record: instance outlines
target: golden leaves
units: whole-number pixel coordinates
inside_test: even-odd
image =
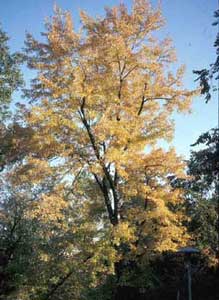
[[[12,173],[9,177],[13,184],[17,185],[21,185],[25,183],[34,184],[32,185],[37,184],[44,180],[46,177],[51,175],[52,174],[52,170],[49,164],[46,160],[37,159],[32,157],[27,157],[26,159],[26,163],[17,167],[16,172]]]
[[[187,240],[181,221],[181,214],[174,215],[169,207],[169,203],[176,205],[182,198],[180,191],[173,192],[167,177],[173,174],[183,176],[184,165],[173,149],[165,151],[160,148],[161,141],[169,142],[173,136],[174,126],[172,115],[174,111],[183,112],[188,111],[195,92],[186,90],[182,86],[183,66],[175,73],[170,71],[171,65],[176,59],[170,38],[159,42],[153,37],[154,31],[159,29],[163,24],[160,8],[154,10],[148,0],[135,0],[131,12],[123,5],[107,9],[104,18],[93,18],[81,11],[82,28],[80,34],[74,31],[70,14],[57,11],[51,22],[47,24],[46,45],[35,41],[29,42],[30,61],[39,73],[37,83],[32,86],[33,95],[41,100],[31,111],[26,120],[35,130],[32,140],[35,146],[33,153],[44,162],[53,159],[63,159],[62,167],[53,168],[54,176],[65,172],[70,182],[69,174],[74,177],[81,168],[85,177],[84,182],[80,179],[74,183],[72,195],[77,195],[82,204],[79,215],[90,220],[84,226],[97,225],[94,220],[102,220],[101,226],[107,226],[106,216],[103,212],[105,207],[109,215],[116,211],[116,205],[131,206],[130,210],[124,208],[126,221],[120,219],[120,212],[117,212],[118,223],[113,230],[116,245],[124,242],[133,243],[136,237],[138,220],[145,220],[144,235],[153,236],[154,249],[163,250],[172,249],[183,240]],[[47,213],[50,205],[54,212],[49,218],[56,220],[61,217],[63,199],[54,194],[42,198],[41,208]],[[90,208],[101,194],[102,210],[96,218],[90,216]],[[142,210],[142,203],[133,203],[134,198],[149,199],[148,212]],[[88,189],[85,183],[87,179],[98,190],[95,195],[94,189]],[[35,181],[33,174],[26,172],[26,176]],[[49,177],[46,166],[42,166]],[[37,56],[31,56],[34,51]],[[46,181],[46,175],[41,177]]]
[[[40,221],[46,223],[53,222],[58,225],[61,220],[65,218],[64,212],[62,211],[68,207],[68,203],[61,197],[57,195],[53,194],[51,195],[42,195],[42,197],[38,202],[33,204],[32,210],[29,215],[29,216],[33,218],[37,218]]]
[[[134,241],[135,241],[136,238],[134,233],[134,229],[129,226],[131,225],[127,222],[122,222],[119,224],[114,228],[113,229],[113,243],[118,246],[122,243],[128,243],[128,244]]]

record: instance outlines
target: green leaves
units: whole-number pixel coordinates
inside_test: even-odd
[[[8,113],[8,108],[11,101],[13,92],[19,88],[23,83],[23,79],[20,71],[19,66],[22,61],[22,55],[19,53],[15,53],[11,54],[7,43],[9,38],[4,31],[0,28],[0,119],[4,119]]]

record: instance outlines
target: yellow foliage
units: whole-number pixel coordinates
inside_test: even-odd
[[[58,221],[62,221],[65,217],[64,213],[63,215],[63,210],[67,208],[68,206],[67,202],[62,198],[53,194],[51,195],[42,195],[42,197],[38,202],[33,204],[29,213],[29,217],[36,218],[40,221],[46,223],[51,221],[56,223]]]
[[[134,229],[130,227],[129,223],[125,222],[122,222],[119,224],[114,228],[113,229],[113,243],[118,246],[122,243],[128,243],[128,244],[134,241],[135,240]]]
[[[144,222],[143,235],[154,236],[153,245],[155,251],[176,249],[177,245],[184,245],[188,238],[181,223],[181,215],[172,212],[168,204],[177,205],[182,199],[181,191],[173,191],[168,180],[168,175],[184,176],[184,165],[173,149],[165,151],[159,146],[162,141],[170,142],[174,134],[173,112],[189,112],[192,97],[197,93],[183,88],[182,81],[184,67],[180,67],[176,73],[172,72],[171,67],[176,58],[170,39],[159,41],[153,36],[154,31],[160,29],[164,24],[160,8],[154,9],[147,0],[134,0],[131,12],[122,4],[117,7],[106,9],[105,17],[95,19],[81,11],[82,28],[79,34],[74,30],[70,14],[58,10],[47,27],[45,44],[39,43],[30,36],[27,41],[29,53],[29,65],[38,71],[37,81],[32,86],[32,97],[38,101],[26,116],[26,121],[33,129],[32,150],[39,161],[35,169],[28,167],[35,164],[30,159],[26,160],[28,171],[24,173],[22,180],[28,180],[38,183],[41,178],[45,179],[52,171],[53,177],[64,173],[70,183],[72,176],[75,180],[71,193],[83,207],[79,212],[90,218],[85,202],[94,204],[101,193],[103,206],[108,215],[108,221],[114,226],[113,233],[114,243],[118,245],[123,242],[134,243],[140,226],[138,222]],[[62,217],[62,211],[66,204],[62,196],[51,193],[42,197],[33,213],[39,218],[56,221]],[[77,175],[82,170],[96,188],[96,193],[83,182],[77,183]],[[95,220],[99,220],[98,226],[108,227],[105,215],[102,211]],[[59,165],[51,165],[51,159],[59,159]],[[149,207],[144,211],[144,199],[148,199]],[[135,204],[134,198],[141,199],[141,204]],[[70,205],[75,206],[74,200]],[[37,56],[36,60],[33,53]]]

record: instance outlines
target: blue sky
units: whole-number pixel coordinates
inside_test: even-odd
[[[217,0],[162,0],[162,6],[163,14],[166,20],[166,25],[160,34],[161,38],[167,35],[173,39],[173,43],[177,52],[178,64],[186,64],[186,71],[184,83],[187,88],[193,88],[197,85],[194,82],[195,77],[192,73],[192,69],[198,69],[206,67],[215,60],[215,52],[213,48],[216,32],[216,28],[211,25],[213,21],[213,13],[217,6]],[[89,14],[94,15],[102,14],[105,5],[110,6],[120,4],[120,0],[39,0],[0,0],[0,21],[4,30],[8,33],[11,39],[10,46],[13,51],[20,50],[23,46],[26,30],[38,38],[40,37],[40,32],[44,30],[43,23],[46,17],[52,15],[54,2],[62,8],[71,11],[76,27],[79,27],[79,20],[78,13],[80,9],[86,10]],[[194,101],[192,114],[187,116],[183,115],[175,117],[176,130],[173,144],[174,144],[178,153],[188,157],[191,145],[201,133],[213,127],[217,124],[217,101],[215,95],[209,104],[205,104],[203,99],[199,98]],[[30,73],[24,69],[26,81],[30,77]],[[132,2],[131,0],[121,1],[130,7]],[[152,0],[153,5],[157,5],[157,0]]]

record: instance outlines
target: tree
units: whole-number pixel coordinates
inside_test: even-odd
[[[212,85],[212,82],[219,79],[218,75],[219,71],[219,34],[217,34],[214,46],[216,49],[216,55],[217,55],[216,59],[214,63],[210,64],[209,68],[206,68],[201,70],[197,70],[193,71],[197,76],[196,80],[200,83],[201,92],[205,97],[207,103],[211,98],[212,91],[216,91],[217,89],[215,85]],[[212,25],[214,26],[218,26],[219,22],[219,10],[216,10],[214,13],[215,20]]]
[[[45,186],[42,182],[37,187],[25,180],[19,185],[13,176],[17,175],[10,172],[7,177],[10,186],[5,185],[5,191],[1,191],[1,215],[0,232],[1,240],[0,247],[1,251],[0,298],[9,300],[15,297],[22,299],[57,299],[69,298],[80,299],[86,295],[90,287],[99,284],[111,273],[115,259],[115,251],[110,243],[110,239],[106,237],[106,230],[96,228],[95,214],[90,213],[91,207],[85,202],[81,203],[80,199],[71,199],[71,207],[67,198],[62,193],[62,186],[50,173],[50,187],[48,183],[48,177]],[[86,198],[86,190],[84,185],[83,193]],[[56,194],[56,202],[53,200]]]
[[[217,235],[217,196],[217,181],[219,171],[218,160],[218,129],[213,129],[201,135],[193,146],[199,146],[200,150],[196,151],[192,151],[190,161],[188,162],[189,174],[193,178],[190,182],[191,200],[190,206],[191,226],[191,231],[193,231],[197,243],[202,248],[208,248],[214,257],[217,253],[218,244]]]
[[[218,172],[218,151],[217,147],[218,139],[218,135],[219,129],[213,129],[203,134],[201,134],[197,141],[191,146],[199,146],[200,150],[196,151],[192,151],[190,160],[188,164],[189,170],[189,174],[195,176],[196,180],[196,190],[202,190],[202,193],[211,192],[212,188],[215,193],[215,189]]]
[[[7,44],[9,39],[5,32],[0,28],[0,140],[1,138],[0,145],[0,169],[1,171],[6,163],[6,155],[9,159],[9,152],[12,152],[12,148],[14,148],[14,144],[12,147],[12,128],[8,128],[4,122],[9,115],[9,106],[12,100],[12,95],[17,89],[23,85],[23,80],[21,72],[19,67],[22,61],[23,56],[19,53],[15,53],[11,54],[9,48]],[[15,124],[14,127],[19,127],[18,124]],[[8,139],[9,135],[10,137],[9,141]]]
[[[208,189],[211,189],[213,183],[214,193],[215,200],[217,197],[217,205],[216,209],[217,213],[217,247],[218,251],[217,256],[219,262],[219,174],[218,169],[219,141],[218,132],[219,126],[219,122],[216,129],[215,127],[210,131],[204,134],[202,134],[198,140],[198,144],[205,144],[210,147],[206,149],[203,152],[197,153],[198,163],[200,163],[200,166],[195,166],[200,176],[204,177],[205,181],[205,184],[209,184]],[[198,81],[201,88],[201,92],[205,97],[207,103],[210,100],[213,92],[217,91],[219,94],[218,86],[215,85],[215,81],[219,81],[219,34],[218,32],[214,45],[216,49],[216,59],[214,63],[210,64],[209,68],[194,71],[194,73],[198,75],[196,81]],[[219,10],[216,10],[214,14],[215,20],[212,25],[215,26],[219,26]],[[202,164],[206,162],[206,165]]]
[[[184,179],[179,179],[173,178],[172,185],[179,188],[180,187],[185,191],[185,195],[186,201],[185,200],[186,211],[188,216],[187,227],[192,237],[192,239],[195,245],[208,254],[210,261],[215,263],[218,246],[217,231],[217,197],[218,199],[217,190],[218,162],[218,150],[217,146],[218,140],[218,129],[213,129],[203,134],[202,134],[192,146],[193,147],[197,147],[199,149],[191,151],[190,159],[187,162],[188,169],[187,170],[188,178]]]
[[[5,117],[8,112],[8,107],[11,101],[11,98],[14,91],[23,84],[21,73],[19,67],[22,59],[22,55],[18,53],[11,54],[8,47],[7,43],[9,38],[4,31],[0,28],[0,115],[1,119]]]
[[[47,225],[52,220],[57,227],[64,217],[66,224],[73,222],[77,237],[70,242],[71,250],[69,255],[79,259],[81,267],[91,286],[104,281],[105,274],[113,271],[114,265],[119,283],[123,261],[129,261],[158,252],[173,249],[186,244],[188,237],[182,224],[183,213],[175,209],[183,198],[181,189],[173,190],[168,179],[171,174],[184,175],[184,165],[172,148],[166,151],[159,146],[160,141],[171,141],[174,128],[172,117],[172,112],[188,112],[194,92],[183,88],[181,82],[183,68],[179,69],[175,75],[169,69],[176,58],[170,41],[166,39],[160,42],[153,37],[153,32],[163,25],[160,9],[153,9],[148,0],[135,0],[131,12],[123,5],[106,9],[105,17],[94,19],[81,11],[82,28],[80,34],[74,31],[70,14],[64,13],[57,9],[52,21],[46,24],[47,32],[43,33],[44,41],[39,42],[28,34],[26,42],[26,55],[28,66],[38,72],[30,90],[26,90],[26,95],[36,104],[25,112],[25,121],[32,130],[28,153],[23,161],[15,168],[14,183],[21,188],[26,184],[32,184],[33,191],[43,187],[33,200],[32,218],[42,218]],[[75,274],[76,265],[70,273],[64,271],[65,276]],[[49,229],[49,233],[56,235],[56,230]],[[60,282],[56,277],[55,286]]]
[[[1,239],[0,246],[0,298],[5,299],[6,295],[13,292],[16,288],[16,285],[24,274],[26,265],[24,262],[28,255],[30,243],[28,226],[26,220],[22,216],[25,207],[24,203],[17,194],[17,198],[10,189],[5,187],[7,186],[4,176],[1,173],[0,213],[1,217],[0,226],[0,235]],[[8,158],[10,157],[11,163],[14,158],[9,153],[15,152],[15,145],[12,146],[12,130],[4,123],[5,119],[9,114],[9,106],[12,100],[12,95],[23,83],[22,76],[19,67],[22,58],[21,54],[17,53],[11,54],[7,45],[8,37],[4,31],[0,27],[0,118],[1,122],[0,127],[0,137],[1,141],[0,152],[0,171],[9,162]],[[23,239],[25,235],[26,240]],[[14,125],[14,130],[16,126]]]

